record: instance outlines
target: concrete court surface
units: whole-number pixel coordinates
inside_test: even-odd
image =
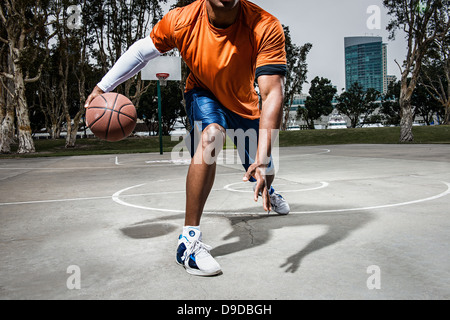
[[[0,160],[0,299],[327,299],[450,299],[450,209],[450,145],[345,145],[338,146],[280,148],[279,169],[274,185],[291,204],[291,213],[287,216],[267,215],[252,198],[251,184],[242,182],[243,171],[239,164],[222,163],[218,166],[216,180],[202,219],[203,241],[213,247],[212,253],[223,268],[223,275],[209,278],[191,276],[174,262],[177,238],[183,224],[187,160],[171,160],[171,154],[112,155]],[[80,289],[73,289],[73,284],[80,284]]]

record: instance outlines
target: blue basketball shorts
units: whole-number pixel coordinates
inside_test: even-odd
[[[244,118],[225,108],[215,97],[210,91],[199,88],[195,88],[185,93],[186,107],[186,111],[193,129],[190,133],[191,138],[187,140],[187,145],[192,158],[195,153],[197,145],[192,137],[196,129],[201,132],[211,124],[217,124],[224,128],[236,147],[242,164],[247,172],[249,166],[255,161],[258,143],[259,133],[259,119],[252,120]],[[269,173],[273,167],[273,160],[271,156],[268,171]]]

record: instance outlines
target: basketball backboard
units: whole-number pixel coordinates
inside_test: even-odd
[[[182,81],[181,70],[181,58],[174,56],[161,56],[150,61],[141,71],[141,80],[158,80],[157,73],[168,73],[169,75],[167,81]]]

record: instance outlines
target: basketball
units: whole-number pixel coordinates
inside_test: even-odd
[[[126,96],[116,93],[105,93],[96,97],[89,105],[86,111],[86,123],[95,136],[103,140],[112,142],[119,141],[129,136],[135,128],[137,119],[137,112],[132,102]]]

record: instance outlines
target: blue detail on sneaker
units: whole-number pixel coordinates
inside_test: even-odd
[[[192,230],[189,231],[189,236],[192,237],[196,236],[195,235],[195,232]]]
[[[185,236],[183,235],[179,236],[176,258],[177,264],[182,265],[189,274],[200,276],[212,276],[221,274],[221,270],[220,266],[210,254],[211,247],[201,242],[201,232],[193,231],[194,237],[190,235]]]
[[[183,257],[186,250],[186,247],[184,243],[182,243],[178,246],[177,251],[176,258],[178,263],[181,264],[185,263],[184,262]],[[181,235],[180,238],[181,240]]]
[[[188,264],[190,265],[188,266],[195,269],[199,269],[196,263],[195,258],[193,254],[191,254],[190,257]]]

